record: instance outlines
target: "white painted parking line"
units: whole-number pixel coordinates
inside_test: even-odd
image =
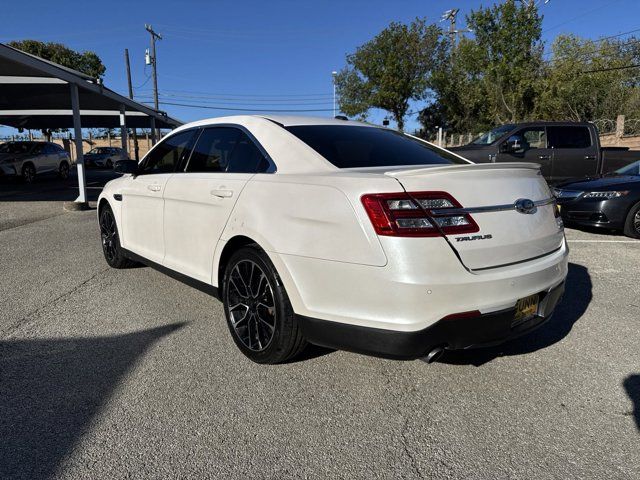
[[[639,244],[640,246],[640,241],[638,240],[583,240],[577,239],[573,240],[570,239],[566,240],[570,243],[620,243]]]

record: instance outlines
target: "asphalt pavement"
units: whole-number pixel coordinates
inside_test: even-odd
[[[219,301],[146,267],[110,270],[102,258],[95,211],[63,212],[62,201],[76,198],[72,181],[41,180],[32,188],[6,182],[0,184],[0,478],[478,478],[550,478],[640,479],[640,242],[617,235],[568,230],[571,263],[565,298],[553,319],[535,333],[494,349],[446,354],[438,363],[402,362],[314,348],[298,361],[279,366],[259,366],[246,359],[232,343]],[[91,172],[89,179],[93,199],[110,173]]]

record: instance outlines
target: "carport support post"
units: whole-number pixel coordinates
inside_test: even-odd
[[[120,105],[120,120],[121,142],[121,146],[124,151],[127,155],[127,159],[129,157],[128,150],[127,128],[126,127],[126,110],[124,105]]]
[[[154,117],[150,117],[151,137],[152,142],[152,146],[156,144],[156,132],[155,119]]]
[[[71,93],[71,102],[73,115],[74,137],[76,152],[76,160],[78,181],[79,195],[75,201],[75,205],[70,208],[65,204],[65,208],[70,209],[84,209],[88,208],[88,204],[86,194],[85,166],[84,162],[82,138],[80,109],[79,104],[78,86],[74,83],[70,83]]]

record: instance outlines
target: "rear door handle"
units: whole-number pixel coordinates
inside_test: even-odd
[[[537,157],[541,160],[548,160],[552,157],[549,155],[540,155]]]
[[[592,160],[596,159],[596,156],[594,155],[585,155],[584,158],[586,160]]]
[[[151,185],[147,185],[147,187],[150,191],[157,192],[161,190],[161,185],[153,184],[149,184]]]
[[[228,198],[232,197],[234,191],[230,190],[220,189],[216,189],[211,191],[211,195],[221,198]]]

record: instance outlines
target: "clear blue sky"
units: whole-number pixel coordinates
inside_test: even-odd
[[[344,66],[346,54],[371,38],[391,21],[407,22],[419,15],[437,23],[444,9],[460,7],[459,25],[464,27],[464,13],[494,1],[376,0],[308,1],[298,0],[135,1],[121,2],[70,1],[58,2],[32,0],[19,2],[4,0],[0,6],[2,17],[0,43],[22,38],[61,42],[75,49],[96,51],[106,65],[105,85],[123,94],[127,92],[123,51],[128,47],[131,57],[133,82],[140,100],[149,102],[152,83],[148,78],[151,69],[144,66],[144,51],[149,45],[149,36],[143,25],[148,22],[165,38],[158,42],[158,65],[159,89],[167,101],[234,108],[276,109],[285,108],[327,110],[309,113],[315,115],[331,115],[332,71]],[[588,38],[596,38],[640,28],[640,0],[551,0],[549,4],[540,6],[544,16],[544,38],[549,41],[557,34],[570,32]],[[161,105],[171,115],[185,121],[234,113],[221,111]],[[369,119],[380,122],[384,114],[375,111]],[[410,130],[417,125],[413,118],[407,123]],[[177,99],[175,95],[193,97]]]

